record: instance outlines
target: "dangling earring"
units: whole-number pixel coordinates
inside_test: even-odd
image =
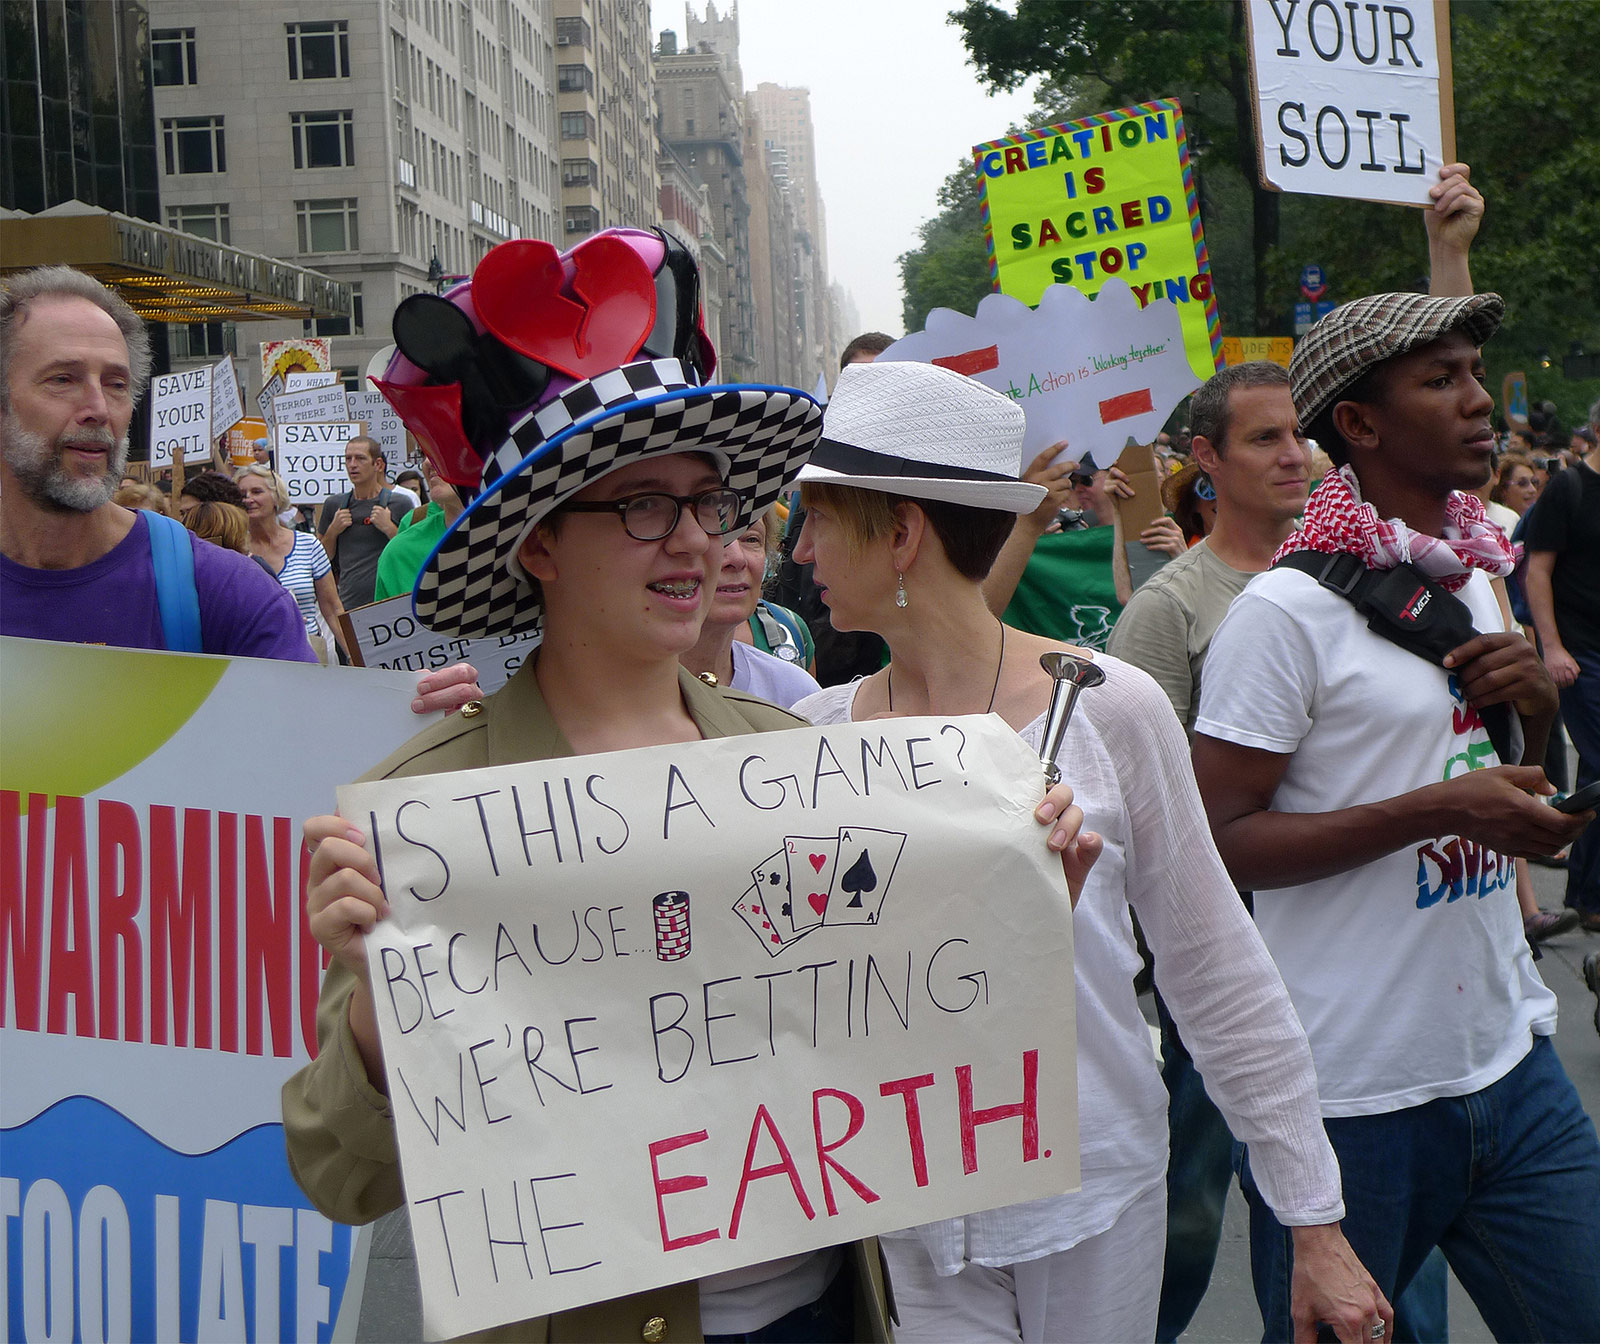
[[[897,589],[895,597],[895,603],[897,607],[903,609],[907,607],[907,595],[904,583],[903,574],[897,571]]]

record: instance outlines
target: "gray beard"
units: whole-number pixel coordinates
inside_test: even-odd
[[[34,504],[60,512],[90,513],[111,501],[125,471],[129,446],[127,437],[114,443],[108,429],[98,441],[112,447],[105,474],[97,478],[84,478],[67,471],[63,465],[64,450],[59,439],[54,443],[39,434],[24,430],[11,410],[3,413],[3,457],[20,489]],[[80,432],[77,442],[95,442],[98,436]]]

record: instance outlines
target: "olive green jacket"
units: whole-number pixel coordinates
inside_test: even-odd
[[[401,1206],[404,1196],[390,1099],[370,1083],[348,1022],[348,1004],[358,980],[337,962],[325,975],[317,1011],[318,1057],[287,1081],[281,1095],[290,1169],[313,1204],[331,1220],[363,1225]],[[395,778],[573,756],[540,693],[531,658],[500,691],[423,730],[362,778]],[[701,1339],[697,1285],[693,1281],[495,1329],[472,1339],[564,1342],[593,1341],[697,1341]],[[712,687],[682,669],[679,680],[685,705],[705,739],[802,727],[806,721],[753,696]],[[851,1248],[856,1272],[858,1339],[889,1340],[885,1282],[875,1240]]]

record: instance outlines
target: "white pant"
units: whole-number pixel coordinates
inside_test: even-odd
[[[1106,1231],[1065,1250],[1037,1259],[997,1268],[968,1264],[957,1275],[940,1277],[920,1241],[901,1238],[882,1239],[900,1320],[894,1331],[898,1344],[1147,1344],[1154,1339],[1164,1260],[1166,1229],[1166,1193],[1163,1181],[1130,1205]]]

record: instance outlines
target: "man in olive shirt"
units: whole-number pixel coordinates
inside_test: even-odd
[[[332,496],[323,503],[318,522],[318,535],[334,567],[340,599],[347,611],[373,602],[378,561],[384,547],[398,532],[399,497],[384,482],[384,460],[382,447],[370,437],[357,436],[345,444],[346,469],[352,488],[343,494]]]

